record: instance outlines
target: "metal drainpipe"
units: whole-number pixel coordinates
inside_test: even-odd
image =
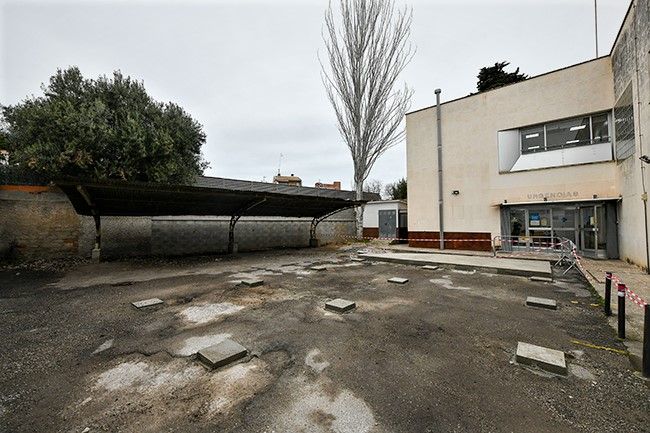
[[[437,154],[438,176],[438,201],[439,223],[439,234],[440,250],[444,250],[444,228],[443,205],[443,191],[442,152],[442,143],[441,120],[441,110],[440,99],[441,89],[435,89],[436,99],[437,125]]]

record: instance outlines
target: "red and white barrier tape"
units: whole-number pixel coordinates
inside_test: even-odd
[[[367,237],[345,236],[346,239],[361,240],[377,240],[400,241],[438,242],[440,241],[440,239],[432,238],[408,238],[386,237]],[[490,242],[492,245],[493,239],[487,239],[483,238],[477,239],[462,239],[444,238],[443,242]],[[539,243],[536,245],[533,241],[532,248],[555,248],[564,245],[567,241],[563,241],[558,243]],[[520,243],[525,244],[526,241],[519,241],[513,240],[509,241],[500,239],[499,244],[509,244]]]
[[[355,236],[347,236],[343,237],[348,239],[369,240],[378,240],[401,241],[416,241],[439,242],[441,239],[423,238],[403,238],[381,237],[363,237],[359,238]],[[446,242],[488,242],[492,243],[492,239],[456,239],[444,238],[443,241]]]
[[[625,287],[626,297],[639,306],[643,307],[648,304],[644,299],[634,292],[626,285]],[[612,281],[617,284],[624,284],[620,277],[612,273]]]

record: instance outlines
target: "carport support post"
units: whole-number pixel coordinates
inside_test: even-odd
[[[95,244],[93,249],[91,255],[92,260],[96,261],[100,261],[101,241],[101,218],[99,214],[95,213],[93,217],[95,224],[96,233],[95,236]]]
[[[234,233],[235,226],[239,218],[239,216],[232,215],[230,220],[229,227],[228,251],[229,254],[236,254],[237,250],[237,245],[236,247]]]
[[[312,219],[312,220],[310,228],[310,233],[309,246],[314,248],[319,247],[319,241],[316,235],[317,224],[321,221],[316,217]]]
[[[626,287],[624,283],[619,283],[617,288],[618,290],[618,335],[619,339],[625,339],[625,297]]]
[[[606,316],[611,316],[612,312],[611,311],[611,289],[612,273],[610,272],[606,272],[604,303],[604,311]]]

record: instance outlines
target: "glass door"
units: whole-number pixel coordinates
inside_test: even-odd
[[[558,242],[562,239],[567,239],[573,242],[576,246],[580,243],[577,240],[577,236],[578,230],[576,230],[577,222],[576,220],[578,213],[575,207],[558,207],[552,209],[552,221],[554,241]]]
[[[579,208],[580,216],[580,221],[579,225],[580,235],[580,249],[584,254],[592,256],[597,256],[598,243],[597,238],[598,233],[596,208],[601,206],[587,206]]]
[[[528,209],[528,229],[529,241],[532,247],[537,248],[549,248],[552,244],[551,210],[548,206],[547,208],[534,208]]]
[[[526,215],[526,211],[522,209],[512,209],[510,212],[510,238],[505,243],[506,250],[509,251],[514,248],[515,249],[527,246]]]

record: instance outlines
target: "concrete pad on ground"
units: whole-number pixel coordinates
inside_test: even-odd
[[[324,266],[312,266],[310,269],[310,270],[315,271],[324,271],[328,269]]]
[[[227,339],[216,344],[200,350],[197,354],[198,359],[204,363],[209,367],[213,369],[223,366],[242,358],[247,355],[247,349],[233,341]]]
[[[357,306],[354,302],[338,298],[331,301],[326,302],[325,309],[337,312],[342,313],[349,311],[355,308]]]
[[[530,279],[531,281],[544,282],[553,282],[553,279],[549,277],[531,276]]]
[[[521,364],[538,367],[544,370],[555,374],[566,375],[567,373],[567,369],[564,352],[560,351],[522,342],[518,342],[516,353],[516,361]]]
[[[409,280],[405,278],[396,277],[392,277],[387,280],[388,282],[393,283],[400,284],[404,284],[408,282]]]
[[[528,260],[505,258],[477,256],[468,256],[452,254],[438,253],[368,253],[360,255],[367,259],[372,260],[417,265],[450,265],[459,269],[476,269],[487,270],[498,273],[523,276],[537,276],[548,277],[552,276],[551,266],[548,261],[540,260]]]
[[[252,279],[245,279],[241,280],[242,284],[243,284],[249,287],[253,287],[260,286],[264,284],[264,281],[260,279],[250,278]]]
[[[526,305],[529,306],[542,308],[556,310],[557,308],[557,302],[554,300],[545,298],[533,297],[527,297],[526,301]]]
[[[139,301],[133,302],[132,301],[132,305],[138,309],[159,305],[164,303],[165,302],[158,298],[153,298],[149,299]]]

